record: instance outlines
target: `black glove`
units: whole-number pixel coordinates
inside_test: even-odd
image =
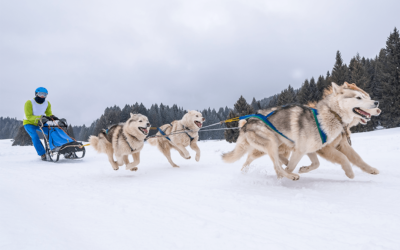
[[[54,115],[51,115],[50,118],[51,119],[55,120],[59,120],[59,118]]]
[[[45,116],[44,115],[41,119],[41,122],[43,126],[46,122],[50,121],[49,117]]]

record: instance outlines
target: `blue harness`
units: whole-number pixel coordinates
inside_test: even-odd
[[[268,117],[269,117],[275,113],[277,111],[272,111],[272,112],[265,116],[260,114],[255,114],[247,115],[239,117],[240,120],[244,119],[255,118],[259,119],[260,120],[266,124],[267,126],[280,135],[290,141],[294,143],[295,143],[293,140],[287,137],[278,130],[268,119]],[[325,132],[320,128],[320,125],[317,118],[318,112],[316,109],[310,108],[312,112],[318,129],[322,142],[322,144],[325,144],[327,140],[327,136]]]
[[[327,140],[327,136],[325,132],[320,128],[320,126],[319,122],[317,118],[318,113],[317,109],[311,108],[310,108],[312,112],[317,125],[318,130],[322,141],[322,144],[325,144]]]
[[[165,138],[169,140],[170,142],[171,140],[168,136],[166,136],[166,134],[165,133],[163,130],[158,127],[159,128],[157,128],[160,133],[161,133],[164,137],[165,135],[166,137],[165,136]],[[174,127],[172,126],[174,125],[170,124],[171,127]]]
[[[288,140],[294,143],[294,141],[287,137],[278,130],[268,119],[268,117],[275,113],[275,111],[273,111],[266,116],[264,116],[260,114],[253,114],[240,117],[239,116],[240,121],[242,119],[257,118],[263,122],[270,128],[277,133]]]

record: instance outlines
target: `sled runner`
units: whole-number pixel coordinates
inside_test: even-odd
[[[38,125],[43,134],[45,146],[46,156],[47,161],[57,162],[62,154],[67,159],[82,159],[85,155],[85,148],[82,143],[75,140],[67,135],[65,131],[67,130],[68,125],[65,119],[55,120],[50,120],[46,117],[42,116],[38,124]],[[47,130],[47,134],[46,134],[44,130]]]

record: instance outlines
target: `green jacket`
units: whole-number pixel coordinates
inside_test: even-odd
[[[52,115],[51,106],[50,102],[46,101],[42,104],[38,104],[33,98],[32,100],[28,100],[25,104],[24,109],[25,116],[23,121],[23,125],[27,125],[28,124],[32,125],[37,126],[41,115],[51,116]],[[34,111],[32,102],[36,102],[35,103],[34,105],[40,109],[40,106],[43,105],[47,105],[47,107],[44,112],[43,114],[34,114]]]

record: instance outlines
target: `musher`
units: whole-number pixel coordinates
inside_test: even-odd
[[[52,114],[51,108],[51,104],[46,99],[48,93],[47,89],[43,87],[40,87],[35,90],[35,98],[29,100],[25,103],[24,110],[25,116],[23,122],[24,127],[27,132],[30,136],[32,140],[34,146],[38,154],[44,162],[46,159],[46,153],[37,133],[37,131],[41,132],[40,128],[37,126],[41,116],[46,116],[54,120],[58,120],[58,118]],[[43,131],[48,134],[48,128],[43,126]]]

